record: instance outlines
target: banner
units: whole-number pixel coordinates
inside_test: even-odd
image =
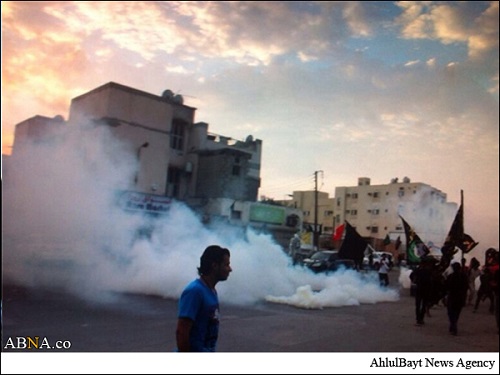
[[[404,228],[406,237],[406,247],[407,263],[410,265],[419,264],[422,257],[426,256],[430,252],[427,246],[423,242],[412,227],[400,216],[403,223]]]

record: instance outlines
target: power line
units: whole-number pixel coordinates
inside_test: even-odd
[[[285,189],[286,187],[286,190],[290,191],[290,187],[291,188],[299,186],[310,185],[314,182],[313,175],[312,175],[306,178],[294,181],[296,182],[284,182],[280,184],[274,184],[267,186],[266,186],[265,190],[269,192],[279,191]]]

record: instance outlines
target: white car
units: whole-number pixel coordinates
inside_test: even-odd
[[[392,253],[386,252],[375,251],[374,253],[373,251],[373,256],[372,269],[375,269],[380,262],[383,254],[385,254],[388,260],[391,267],[393,266],[393,257]],[[370,256],[366,255],[363,260],[363,268],[366,269],[370,269],[369,262],[369,257]]]

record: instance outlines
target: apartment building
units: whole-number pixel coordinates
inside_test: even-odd
[[[316,191],[294,191],[290,200],[278,201],[284,205],[290,207],[300,208],[302,211],[304,225],[311,227],[314,225],[317,219],[318,231],[322,233],[333,233],[335,222],[334,210],[335,202],[335,198],[330,198],[328,193],[319,191],[317,193],[317,202],[318,214],[316,219],[315,215],[316,199]]]
[[[357,185],[336,187],[334,198],[330,198],[327,192],[318,192],[317,207],[318,213],[317,218],[318,230],[324,237],[332,234],[336,227],[347,221],[375,248],[380,249],[384,248],[383,241],[387,235],[394,242],[399,236],[401,241],[405,241],[404,230],[400,216],[404,218],[417,230],[420,237],[426,242],[441,244],[449,229],[449,220],[457,210],[457,204],[447,202],[447,195],[438,189],[422,182],[412,182],[407,176],[401,180],[394,178],[387,184],[372,185],[369,177],[359,177]],[[294,191],[291,200],[279,201],[285,205],[302,209],[304,225],[313,224],[315,220],[316,200],[316,191]]]
[[[292,208],[278,208],[257,203],[261,167],[262,141],[250,135],[243,141],[208,132],[208,123],[195,121],[196,108],[185,105],[182,97],[167,89],[159,96],[113,82],[109,82],[71,100],[68,122],[58,115],[53,119],[41,116],[36,116],[21,123],[16,126],[13,155],[25,145],[37,140],[49,142],[61,128],[84,124],[106,127],[137,161],[137,171],[129,189],[121,194],[119,202],[126,209],[142,210],[160,213],[168,208],[171,199],[183,201],[205,218],[207,223],[213,218],[232,224],[243,226],[250,225],[279,233],[282,243],[287,245],[289,238],[301,227],[302,211]]]
[[[196,199],[208,199],[229,196],[235,199],[255,201],[260,183],[260,165],[262,146],[262,141],[248,137],[246,141],[234,141],[230,138],[208,133],[208,123],[194,121],[196,109],[185,105],[182,96],[173,94],[172,90],[165,90],[161,96],[148,93],[112,82],[111,82],[75,98],[71,102],[69,124],[92,121],[108,126],[114,135],[128,144],[131,152],[137,155],[139,167],[135,183],[135,191],[163,195],[192,203]],[[199,183],[198,179],[202,177],[203,183]]]
[[[448,230],[448,219],[457,208],[457,204],[447,202],[447,195],[438,189],[422,182],[412,182],[408,177],[404,177],[400,182],[398,178],[393,178],[388,184],[372,185],[370,179],[366,177],[359,177],[357,186],[335,187],[335,225],[347,221],[354,226],[361,236],[381,239],[388,235],[392,240],[404,233],[400,215],[419,230],[419,235],[424,241],[439,242],[443,240]]]

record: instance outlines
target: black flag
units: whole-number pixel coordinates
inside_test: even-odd
[[[463,253],[467,253],[473,249],[478,243],[474,241],[472,237],[464,232],[464,213],[463,194],[463,190],[461,190],[461,203],[441,250],[442,253],[441,266],[448,267],[454,254],[460,249]]]
[[[354,261],[358,268],[361,268],[364,256],[365,251],[367,246],[367,242],[363,238],[346,220],[345,222],[345,236],[341,246],[339,250],[339,258],[344,259],[350,259]]]
[[[464,234],[462,240],[462,244],[460,245],[459,246],[461,250],[465,253],[467,253],[471,251],[474,247],[478,245],[478,242],[475,242],[473,238],[469,235],[465,233]]]

